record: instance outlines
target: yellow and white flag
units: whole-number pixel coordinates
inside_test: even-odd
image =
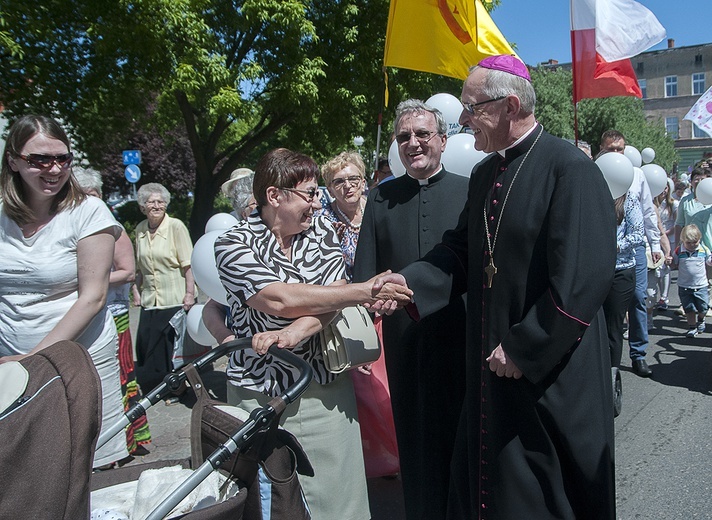
[[[461,79],[467,78],[469,68],[488,56],[503,54],[515,54],[512,48],[494,23],[482,4],[479,0],[391,0],[384,55],[384,65],[434,73]]]

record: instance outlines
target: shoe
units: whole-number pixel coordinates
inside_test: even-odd
[[[658,302],[657,307],[657,309],[660,310],[664,311],[668,310],[668,302],[662,299]]]
[[[144,456],[150,454],[150,452],[146,447],[142,445],[138,445],[131,454],[131,455],[136,456]]]
[[[650,377],[652,374],[652,370],[648,366],[646,361],[642,358],[632,360],[632,369],[635,374],[641,377]]]
[[[623,333],[623,339],[628,340],[629,338],[629,331],[627,328]]]
[[[698,322],[697,325],[697,329],[696,329],[700,334],[705,332],[706,326],[705,322],[704,321],[702,322]]]
[[[682,316],[685,316],[685,312],[682,306],[679,307],[675,309],[675,314]]]
[[[686,333],[686,337],[691,338],[693,338],[697,336],[699,332],[697,327],[691,327]]]

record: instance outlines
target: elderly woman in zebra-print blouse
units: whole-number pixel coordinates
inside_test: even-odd
[[[274,149],[261,158],[256,167],[253,189],[258,208],[247,220],[219,237],[215,247],[219,275],[227,293],[232,319],[232,335],[225,338],[253,336],[253,349],[234,353],[228,369],[228,402],[249,411],[268,402],[270,396],[278,395],[295,380],[296,374],[265,353],[272,343],[290,349],[310,363],[314,370],[314,380],[302,397],[287,410],[282,419],[283,426],[300,440],[315,470],[315,477],[300,479],[314,520],[339,518],[357,520],[370,518],[356,409],[351,378],[345,374],[335,375],[327,371],[322,358],[318,332],[344,307],[381,300],[410,301],[411,292],[402,287],[387,285],[377,293],[372,292],[373,281],[347,285],[344,262],[338,238],[331,224],[313,214],[319,209],[318,166],[310,157],[284,149]]]

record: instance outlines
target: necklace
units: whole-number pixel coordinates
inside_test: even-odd
[[[334,202],[333,207],[340,218],[350,227],[355,230],[359,230],[362,223],[357,224],[353,224],[351,219],[349,219],[347,215],[345,215],[339,207],[337,202]],[[362,200],[359,200],[359,205],[355,214],[354,219],[363,211],[362,206]]]
[[[543,132],[543,127],[542,127],[534,142],[526,153],[522,161],[519,165],[511,181],[502,204],[494,235],[490,242],[490,230],[487,218],[487,209],[485,204],[483,212],[487,243],[489,254],[489,263],[484,269],[487,279],[487,288],[492,288],[493,279],[497,272],[497,269],[494,263],[493,255],[497,240],[499,228],[504,210],[513,185],[523,165],[534,147],[538,141]]]

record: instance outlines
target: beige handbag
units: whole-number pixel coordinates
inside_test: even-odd
[[[322,352],[327,370],[333,373],[340,373],[346,370],[355,368],[376,361],[380,356],[380,346],[377,334],[368,311],[361,305],[345,308],[338,314],[334,320],[321,331],[320,335]]]

